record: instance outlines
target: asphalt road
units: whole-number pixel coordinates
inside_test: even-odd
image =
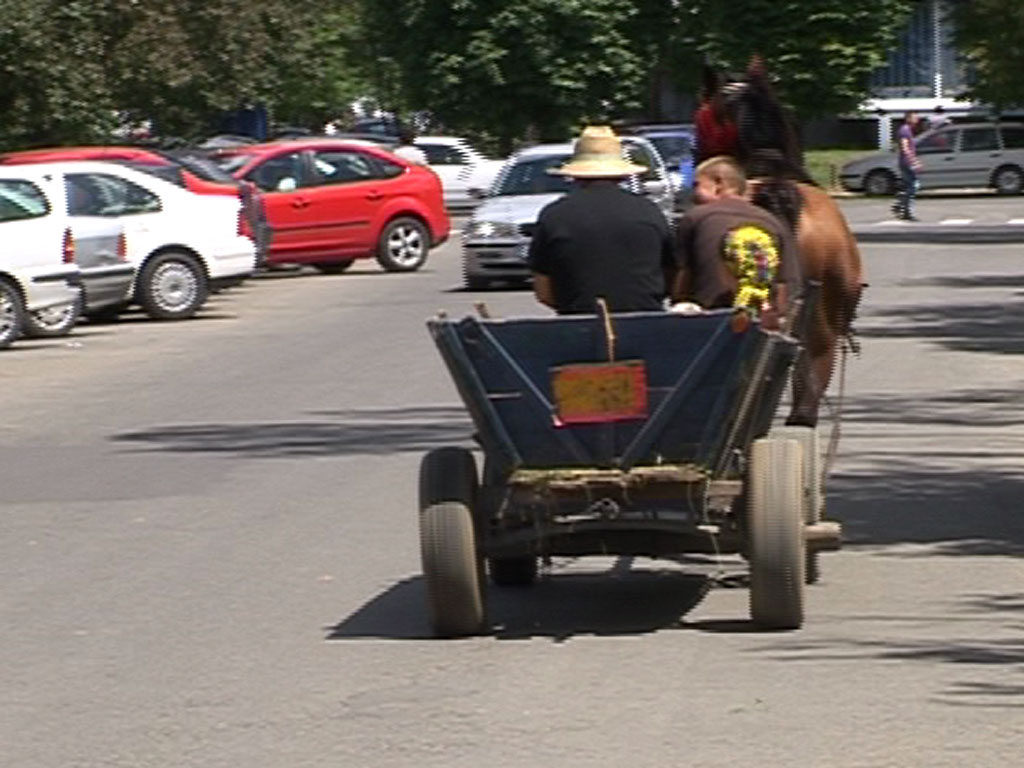
[[[729,578],[705,580],[706,573],[736,574],[736,560],[687,572],[672,562],[561,561],[529,592],[492,593],[493,634],[461,641],[427,639],[415,519],[416,473],[421,453],[437,444],[466,444],[470,428],[422,323],[438,309],[462,314],[478,296],[461,292],[455,243],[438,251],[421,274],[385,276],[369,265],[337,277],[282,273],[264,277],[221,296],[195,321],[164,325],[132,319],[110,326],[83,327],[70,339],[23,343],[0,355],[2,532],[0,539],[0,764],[15,768],[395,766],[930,766],[1017,765],[1024,731],[1024,430],[1024,269],[1020,247],[865,246],[870,286],[860,324],[863,354],[849,363],[844,434],[828,497],[829,514],[845,523],[848,546],[823,558],[824,580],[809,590],[808,622],[798,633],[757,633],[745,622],[747,593]],[[496,314],[539,313],[526,291],[483,294]]]

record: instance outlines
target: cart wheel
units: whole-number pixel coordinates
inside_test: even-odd
[[[432,505],[442,502],[460,502],[475,513],[478,491],[478,484],[476,467],[473,455],[468,449],[448,446],[432,450],[424,456],[420,466],[419,489],[419,507],[421,512]]]
[[[422,566],[427,588],[431,627],[436,635],[443,638],[479,634],[484,628],[484,604],[481,573],[472,517],[470,511],[464,504],[456,502],[441,502],[427,507],[420,516],[420,537]]]
[[[754,442],[751,449],[748,498],[750,527],[750,615],[755,624],[774,629],[797,629],[803,624],[803,608],[805,549],[803,510],[803,479],[802,446],[798,441],[764,438]]]
[[[536,557],[532,556],[524,557],[488,558],[488,566],[491,580],[496,585],[502,587],[526,587],[532,585],[536,578],[538,570],[538,562]]]
[[[803,469],[805,488],[804,518],[807,525],[814,525],[822,520],[823,500],[821,458],[818,440],[818,434],[815,428],[799,426],[786,426],[771,430],[771,438],[794,439],[800,442],[803,448]],[[820,578],[820,553],[814,549],[808,548],[805,555],[805,584],[816,584]]]

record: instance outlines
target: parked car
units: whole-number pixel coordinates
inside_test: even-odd
[[[567,162],[573,153],[573,143],[537,145],[517,152],[506,162],[486,199],[475,210],[463,233],[463,266],[465,287],[473,290],[488,288],[493,281],[525,281],[530,275],[526,260],[530,242],[540,210],[569,191],[571,183],[568,178],[547,172]],[[673,190],[663,161],[649,141],[638,136],[622,136],[622,145],[625,158],[650,169],[645,173],[623,181],[635,193],[645,195],[659,207],[668,220],[672,222],[674,207]]]
[[[127,262],[136,268],[135,279],[119,304],[104,311],[102,315],[111,315],[129,304],[138,304],[151,318],[166,320],[188,318],[201,307],[210,293],[244,281],[255,270],[255,247],[250,237],[244,233],[241,200],[237,197],[196,194],[149,174],[114,163],[81,161],[31,166],[63,178],[71,193],[71,220],[103,220],[119,222],[124,228]]]
[[[227,173],[201,151],[185,149],[173,150],[159,150],[146,147],[122,146],[80,146],[76,147],[59,147],[12,152],[0,155],[0,165],[89,160],[116,162],[138,170],[152,174],[198,194],[219,195],[237,197],[243,202],[245,233],[253,239],[257,248],[257,257],[261,264],[268,250],[271,235],[260,191],[253,185],[240,182]]]
[[[694,169],[695,134],[692,126],[680,125],[650,125],[633,128],[635,133],[648,139],[659,152],[668,170],[673,186],[677,210],[681,210],[689,206],[692,196]]]
[[[438,175],[441,180],[445,204],[449,209],[473,207],[479,202],[480,194],[490,188],[503,165],[503,161],[489,159],[474,148],[463,138],[444,136],[419,136],[413,142],[426,156],[428,164]]]
[[[1024,189],[1024,123],[975,123],[947,124],[925,132],[915,139],[915,146],[922,168],[917,172],[921,189],[969,187],[990,187],[1001,194],[1020,194]],[[850,191],[862,191],[869,195],[891,195],[895,193],[899,177],[897,151],[874,154],[848,162],[839,170],[842,187]]]
[[[341,273],[358,258],[375,257],[385,270],[397,272],[418,270],[425,262],[430,249],[443,243],[449,236],[450,221],[443,205],[441,184],[437,175],[427,168],[409,164],[370,142],[317,138],[224,149],[213,155],[222,167],[238,179],[250,181],[263,191],[267,216],[274,233],[268,257],[269,264],[309,264],[326,273]]]
[[[73,261],[71,225],[67,212],[61,180],[37,168],[0,168],[0,349],[10,346],[24,331],[27,317],[47,313],[71,313],[73,324],[80,301],[80,269]]]

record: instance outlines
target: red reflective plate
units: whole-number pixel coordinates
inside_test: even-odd
[[[552,368],[552,384],[559,422],[563,424],[590,424],[647,418],[647,392],[645,364],[642,360],[610,363],[576,364]]]

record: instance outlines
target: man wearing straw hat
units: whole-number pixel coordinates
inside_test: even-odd
[[[536,299],[562,314],[597,313],[597,298],[604,298],[611,312],[661,310],[675,267],[671,233],[664,215],[652,202],[619,186],[622,179],[647,169],[624,160],[620,140],[608,126],[586,127],[575,145],[571,160],[549,173],[567,176],[574,181],[571,192],[542,209],[528,254]]]

